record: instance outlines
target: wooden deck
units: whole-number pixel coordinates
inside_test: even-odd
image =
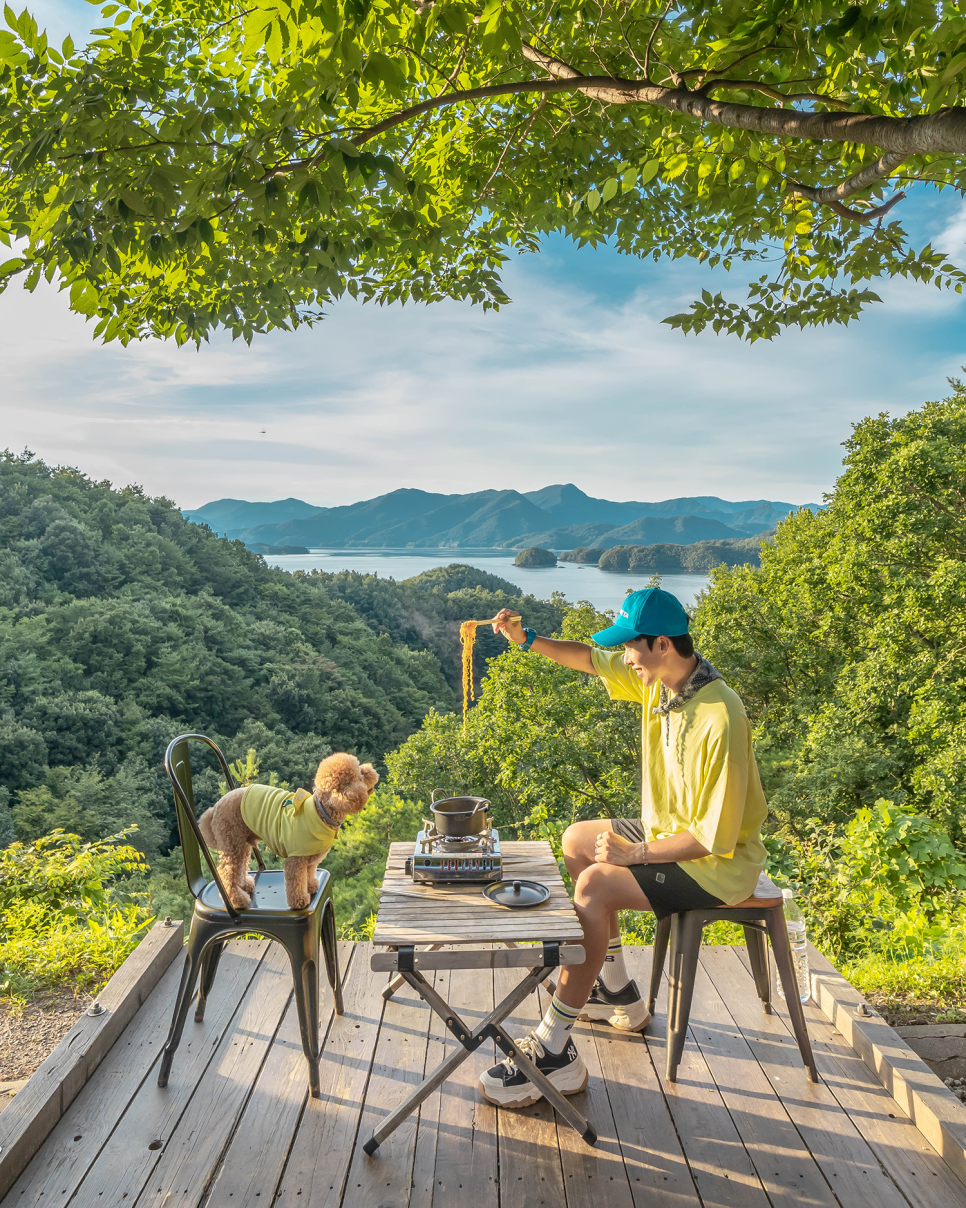
[[[806,1008],[822,1081],[809,1085],[784,1017],[762,1015],[741,948],[704,947],[688,1044],[676,1086],[664,1086],[663,1017],[659,1014],[644,1037],[622,1035],[605,1026],[577,1025],[576,1040],[592,1075],[587,1091],[577,1097],[601,1136],[593,1151],[540,1104],[521,1112],[499,1112],[479,1097],[474,1078],[494,1059],[488,1043],[370,1158],[364,1155],[361,1142],[453,1044],[436,1016],[405,985],[388,1005],[380,995],[388,976],[370,971],[368,945],[341,945],[347,1013],[336,1019],[325,1004],[321,1100],[309,1099],[289,976],[282,949],[257,941],[233,942],[222,962],[203,1025],[189,1020],[167,1089],[155,1086],[156,1062],[166,1031],[182,962],[175,961],[9,1193],[1,1208],[157,1208],[161,1205],[222,1208],[470,1208],[656,1208],[739,1205],[743,1208],[966,1208],[966,1188],[819,1010]],[[435,973],[440,992],[471,1021],[480,1019],[519,977],[519,970]],[[515,1018],[515,1032],[534,1025],[542,1008],[534,995]],[[649,950],[630,949],[629,963],[640,984],[647,981]]]

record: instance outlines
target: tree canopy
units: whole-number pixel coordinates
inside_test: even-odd
[[[159,336],[197,342],[219,326],[239,337],[313,321],[343,294],[377,302],[469,299],[490,308],[506,301],[498,273],[511,253],[534,250],[549,231],[645,258],[686,257],[750,275],[748,297],[736,301],[705,291],[688,312],[666,320],[687,332],[713,328],[768,339],[790,324],[846,323],[877,297],[869,285],[878,276],[902,275],[961,290],[964,275],[939,249],[911,247],[899,219],[902,196],[916,182],[963,191],[966,142],[966,2],[914,0],[721,0],[713,4],[656,0],[294,0],[143,0],[107,4],[89,47],[51,46],[29,14],[6,9],[7,31],[0,32],[0,233],[14,253],[0,268],[0,286],[22,275],[27,289],[55,278],[105,341]]]

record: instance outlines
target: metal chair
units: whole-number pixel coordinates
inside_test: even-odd
[[[685,1044],[699,952],[705,925],[720,920],[740,923],[744,931],[754,982],[765,1014],[772,1014],[770,981],[765,934],[770,938],[777,971],[783,988],[792,1026],[810,1081],[818,1083],[818,1076],[808,1034],[782,909],[783,900],[777,888],[767,882],[767,892],[777,892],[779,896],[763,896],[761,885],[756,891],[756,896],[734,906],[684,911],[658,920],[654,943],[648,1009],[653,1013],[669,944],[672,952],[669,993],[666,1080],[674,1084]]]
[[[231,905],[211,853],[202,836],[196,816],[189,745],[192,741],[205,744],[213,751],[229,789],[236,787],[224,756],[215,743],[202,734],[185,734],[174,739],[167,748],[164,764],[174,792],[176,814],[187,879],[194,905],[183,972],[169,1033],[163,1049],[158,1080],[159,1088],[167,1085],[175,1052],[179,1044],[196,983],[198,987],[195,1021],[202,1020],[224,945],[231,936],[258,933],[283,944],[290,957],[303,1050],[308,1063],[311,1094],[320,1098],[318,969],[320,941],[336,1014],[343,1014],[330,874],[322,868],[318,873],[319,887],[308,907],[295,911],[287,906],[282,870],[266,870],[256,845],[255,853],[258,866],[251,906],[240,911]],[[212,878],[207,881],[202,859]]]

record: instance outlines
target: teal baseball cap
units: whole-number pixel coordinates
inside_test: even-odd
[[[652,635],[679,636],[689,633],[688,618],[684,608],[676,597],[660,588],[654,587],[634,592],[626,597],[613,626],[592,635],[593,641],[602,646],[613,646],[630,641],[642,634]]]

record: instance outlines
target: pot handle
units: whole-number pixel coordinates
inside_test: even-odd
[[[442,793],[447,792],[437,788],[432,790],[431,795],[431,806],[435,805],[435,797],[437,793]]]
[[[478,812],[484,811],[490,807],[490,801],[486,799],[481,799],[471,815],[472,818]]]

